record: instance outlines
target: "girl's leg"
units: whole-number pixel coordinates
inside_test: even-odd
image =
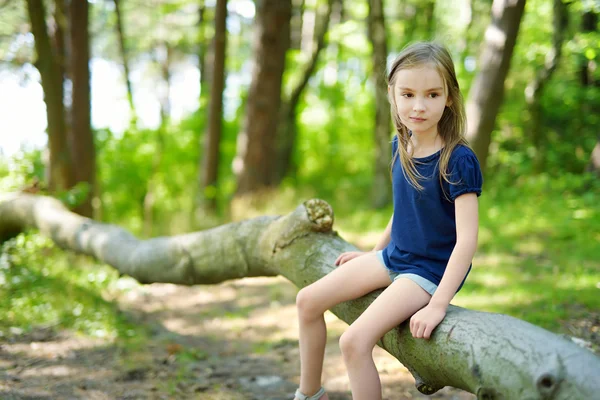
[[[378,340],[386,333],[410,317],[429,302],[431,295],[424,290],[414,282],[405,278],[399,278],[380,294],[377,298],[349,328],[340,339],[340,346],[349,376],[352,393],[354,400],[374,400],[381,399],[381,386],[379,376],[372,357],[372,351]]]
[[[374,290],[389,285],[391,281],[386,269],[381,263],[375,253],[368,253],[345,263],[314,283],[300,290],[297,296],[297,303],[299,322],[299,340],[301,364],[301,370],[300,389],[302,393],[311,396],[319,390],[321,383],[321,378],[326,338],[326,328],[323,315],[326,310],[341,302],[357,298]]]

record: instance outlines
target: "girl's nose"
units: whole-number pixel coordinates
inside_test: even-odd
[[[425,109],[424,101],[416,98],[413,106],[413,110],[416,111],[424,111]]]

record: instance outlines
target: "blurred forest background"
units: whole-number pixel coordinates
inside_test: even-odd
[[[90,0],[0,0],[0,95],[4,118],[0,125],[0,192],[23,191],[57,196],[80,214],[121,226],[142,238],[206,229],[243,218],[289,212],[303,201],[316,196],[330,202],[336,214],[335,228],[347,240],[366,250],[373,246],[390,217],[392,209],[388,170],[392,129],[385,87],[386,66],[406,44],[420,40],[438,40],[450,48],[467,106],[469,138],[485,169],[484,192],[480,199],[480,239],[474,270],[455,304],[513,315],[557,332],[578,336],[597,346],[600,339],[600,4],[597,0],[366,0]],[[109,268],[62,252],[34,233],[26,233],[3,244],[0,259],[0,341],[26,334],[41,326],[73,330],[89,336],[129,340],[142,328],[122,319],[109,294],[135,286]]]

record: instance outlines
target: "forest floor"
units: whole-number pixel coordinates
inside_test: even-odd
[[[116,341],[85,337],[50,328],[36,330],[0,342],[0,398],[4,400],[25,399],[201,399],[211,400],[291,399],[298,383],[299,363],[296,310],[294,302],[297,289],[285,279],[279,278],[247,278],[218,285],[187,287],[164,284],[138,286],[115,299],[129,320],[149,328],[148,337],[137,346],[121,345]],[[422,395],[416,390],[412,376],[397,360],[377,347],[374,354],[380,372],[386,400],[421,399],[476,399],[473,395],[456,389],[446,388],[431,396]],[[348,382],[338,346],[338,339],[347,325],[328,312],[326,316],[329,330],[323,377],[331,400],[351,399]]]

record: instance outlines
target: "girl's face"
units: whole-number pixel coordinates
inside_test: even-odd
[[[437,134],[437,125],[443,114],[445,107],[451,104],[447,94],[447,90],[443,80],[436,68],[431,65],[425,65],[401,70],[396,73],[394,87],[387,90],[393,90],[393,96],[398,114],[402,123],[416,135],[423,134]]]

